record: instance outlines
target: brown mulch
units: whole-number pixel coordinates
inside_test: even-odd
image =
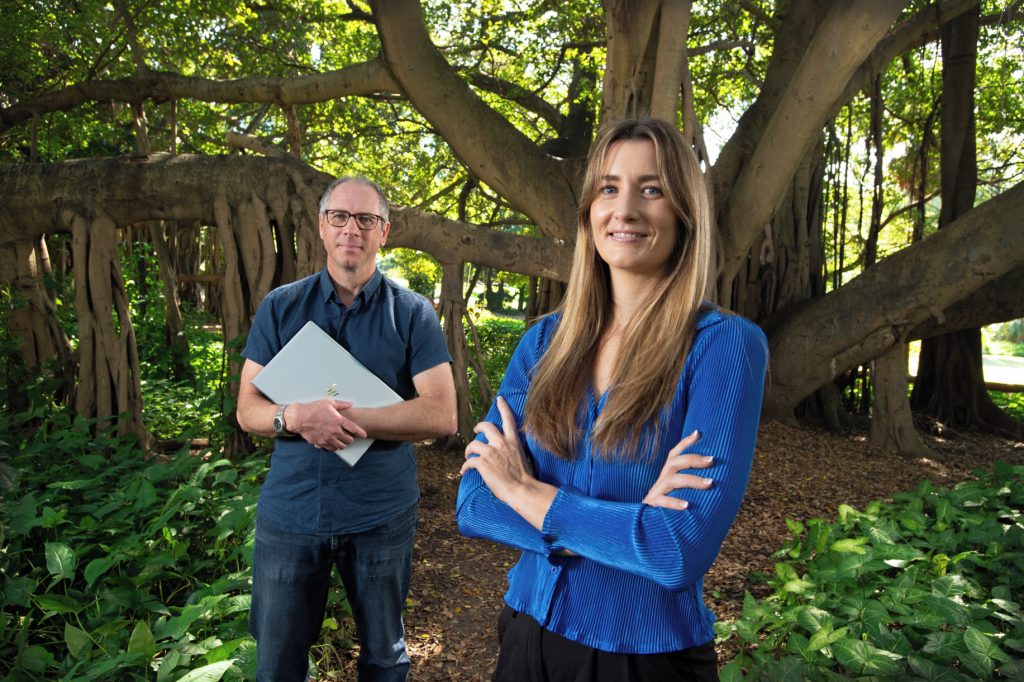
[[[759,589],[746,578],[753,571],[772,572],[774,563],[771,555],[789,537],[785,519],[834,518],[841,502],[860,508],[871,500],[914,489],[924,478],[945,486],[970,478],[973,470],[990,467],[997,460],[1024,464],[1024,444],[972,433],[952,440],[926,439],[936,456],[921,458],[884,453],[869,444],[864,434],[840,435],[813,428],[790,426],[770,421],[762,424],[748,491],[743,505],[718,558],[705,579],[705,602],[721,618],[738,618],[745,592]],[[471,682],[489,679],[497,653],[495,625],[506,585],[506,574],[517,558],[517,552],[503,546],[462,537],[455,526],[453,513],[463,454],[420,445],[417,451],[422,496],[410,601],[405,618],[407,641],[413,664],[410,680],[427,682],[453,680]],[[320,679],[354,679],[355,652],[350,650],[335,664],[345,672]],[[720,649],[720,659],[726,662],[733,652]]]

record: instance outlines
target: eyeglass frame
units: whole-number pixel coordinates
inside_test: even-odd
[[[361,212],[355,213],[340,209],[329,209],[321,212],[324,217],[326,223],[332,227],[343,228],[348,224],[350,220],[355,219],[355,223],[358,229],[362,231],[371,231],[388,221],[382,216],[377,214],[366,212]],[[374,218],[374,224],[369,227],[364,227],[360,221],[367,218]],[[343,222],[338,223],[332,222],[332,214],[340,219],[341,215],[346,216]]]

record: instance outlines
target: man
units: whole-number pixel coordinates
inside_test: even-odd
[[[358,666],[360,680],[406,680],[409,667],[400,612],[408,593],[418,497],[414,457],[409,441],[454,433],[457,419],[451,361],[433,308],[427,300],[391,282],[376,269],[375,256],[389,235],[388,206],[380,186],[363,178],[341,178],[328,186],[320,202],[319,233],[327,253],[327,267],[319,273],[273,290],[259,306],[244,351],[237,415],[242,428],[251,433],[276,437],[274,455],[258,503],[250,629],[257,642],[257,678],[264,682],[300,682],[307,677],[309,648],[319,637],[333,565],[338,568],[356,624],[361,650]],[[308,403],[274,404],[252,385],[253,378],[309,319],[315,322],[406,400],[390,407],[367,408],[328,398]],[[353,468],[348,466],[334,451],[364,436],[377,439]]]

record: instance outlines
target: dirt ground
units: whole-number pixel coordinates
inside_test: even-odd
[[[788,536],[785,519],[834,518],[841,502],[860,507],[872,500],[915,488],[924,478],[945,486],[971,477],[971,472],[1000,460],[1024,464],[1024,445],[977,434],[959,436],[954,440],[928,439],[936,455],[928,459],[886,454],[869,445],[864,434],[841,435],[768,421],[762,424],[750,482],[744,504],[715,564],[705,578],[705,602],[721,619],[738,617],[745,591],[757,591],[746,579],[751,571],[772,571],[771,555]],[[506,585],[506,574],[517,558],[517,553],[503,546],[462,537],[455,526],[453,512],[463,454],[422,445],[417,448],[420,487],[422,492],[420,526],[416,542],[410,602],[405,619],[408,645],[412,661],[411,680],[427,682],[455,680],[469,682],[488,680],[497,654],[495,625]],[[321,679],[355,679],[355,650],[348,650],[334,666],[344,672]],[[732,655],[730,651],[719,651],[722,664]]]

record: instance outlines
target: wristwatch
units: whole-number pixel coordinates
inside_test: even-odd
[[[282,436],[293,435],[288,430],[285,423],[284,414],[287,405],[280,405],[273,419],[273,427],[276,435]]]

